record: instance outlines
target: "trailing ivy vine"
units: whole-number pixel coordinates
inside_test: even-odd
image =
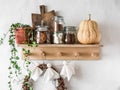
[[[15,38],[15,31],[17,28],[21,28],[22,26],[22,28],[31,27],[29,25],[18,23],[14,23],[16,24],[12,24],[10,27],[9,31],[5,34],[4,35],[4,36],[0,38],[0,45],[3,44],[4,40],[9,32],[9,40],[8,41],[11,49],[10,50],[11,55],[9,59],[10,63],[9,68],[8,66],[9,74],[8,76],[9,80],[8,82],[9,90],[12,90],[12,83],[13,77],[17,77],[22,73],[21,70],[22,70],[18,62],[19,60],[18,51],[16,47]],[[28,56],[26,56],[25,61],[26,66],[28,74],[29,77],[31,75],[31,71],[29,69],[30,61],[28,60]],[[31,44],[27,44],[31,46],[36,46],[35,42],[33,42],[33,36],[31,39]],[[27,54],[25,55],[29,55],[30,54],[30,50],[27,50],[23,49],[23,51]],[[29,32],[33,34],[32,35],[34,34],[31,32]]]
[[[29,55],[31,54],[30,50],[28,50],[24,48],[22,50],[24,54],[25,58],[24,56],[26,70],[28,74],[29,75],[24,76],[26,77],[26,80],[22,83],[25,85],[30,89],[28,90],[33,90],[33,87],[31,86],[33,86],[28,79],[31,77],[31,73],[32,73],[30,69],[29,68],[29,67],[31,63],[29,60]]]
[[[24,48],[22,50],[24,54],[25,57],[24,58],[26,70],[28,74],[28,76],[31,76],[31,70],[29,69],[29,65],[32,63],[29,61],[29,57],[28,57],[31,53],[29,52],[31,51]]]
[[[19,28],[21,24],[17,23],[18,24],[12,24],[10,27],[9,34],[10,32],[9,39],[9,44],[11,47],[11,51],[10,49],[11,53],[11,56],[9,60],[10,60],[10,65],[8,69],[9,69],[9,77],[8,75],[9,79],[9,83],[8,81],[9,87],[9,89],[12,90],[12,79],[14,76],[14,74],[17,78],[20,73],[21,75],[21,69],[18,63],[19,58],[17,54],[18,52],[17,48],[16,50],[15,41],[15,30],[18,26]]]

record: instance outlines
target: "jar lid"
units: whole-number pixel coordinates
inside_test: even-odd
[[[65,29],[63,30],[68,31],[76,31],[76,29],[77,31],[76,26],[65,26]]]
[[[48,30],[48,26],[41,26],[39,25],[35,27],[37,28],[36,31],[47,31]]]
[[[54,18],[52,18],[56,21],[57,20],[63,20],[63,17],[61,16],[54,16]]]

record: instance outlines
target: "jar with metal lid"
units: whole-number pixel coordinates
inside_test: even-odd
[[[64,20],[62,16],[54,16],[53,23],[54,27],[53,25],[54,29],[54,32],[56,32],[64,30]]]
[[[67,26],[65,27],[64,38],[64,43],[67,44],[75,44],[77,39],[76,36],[77,30],[76,32],[76,27],[74,26]]]
[[[47,38],[48,30],[48,26],[37,26],[35,38],[37,44],[46,44],[47,42]]]
[[[53,43],[56,44],[63,44],[64,43],[63,38],[63,36],[64,32],[63,34],[64,28],[64,20],[62,16],[55,16],[53,20],[54,29],[53,38]]]

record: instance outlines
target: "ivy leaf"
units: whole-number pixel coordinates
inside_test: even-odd
[[[19,57],[17,55],[15,59],[18,60],[19,60]]]
[[[31,88],[30,86],[30,90],[33,90],[32,86]]]
[[[18,70],[20,70],[20,67],[17,65],[15,65],[15,68]]]
[[[0,38],[0,45],[3,44],[3,38]]]
[[[9,84],[11,84],[10,80],[8,83]]]

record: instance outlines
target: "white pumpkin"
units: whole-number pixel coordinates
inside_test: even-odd
[[[101,35],[98,29],[98,25],[95,21],[91,20],[91,15],[89,15],[89,20],[85,20],[80,23],[77,35],[78,41],[83,44],[96,44],[100,42],[101,36]]]

